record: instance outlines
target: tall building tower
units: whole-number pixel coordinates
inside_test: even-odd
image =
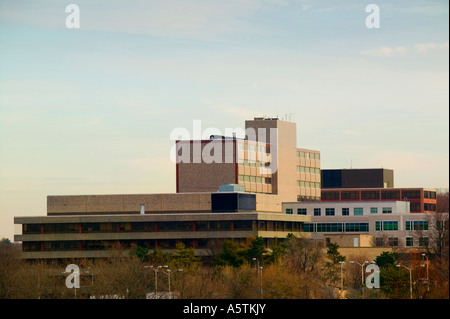
[[[210,140],[199,140],[177,141],[177,173],[177,192],[215,192],[222,184],[239,184],[245,187],[246,192],[271,194],[278,195],[280,201],[300,201],[320,200],[320,152],[316,151],[297,148],[296,133],[296,124],[276,118],[256,118],[245,121],[246,139],[240,139],[229,137],[212,136]]]

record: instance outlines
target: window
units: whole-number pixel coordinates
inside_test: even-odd
[[[325,210],[326,216],[334,216],[335,214],[335,209],[333,208],[326,208]]]
[[[386,221],[380,222],[382,221],[376,221],[375,224],[375,229],[378,231],[391,231],[398,230],[398,221]]]
[[[369,224],[367,223],[345,223],[345,231],[348,232],[368,232],[369,230]]]
[[[403,190],[402,193],[402,197],[405,199],[420,199],[420,190]]]
[[[348,216],[349,214],[349,208],[342,208],[342,215],[344,216]]]
[[[286,208],[286,214],[293,214],[293,209],[291,208]]]
[[[317,223],[316,226],[316,231],[319,232],[342,232],[343,230],[343,224],[341,223]]]
[[[314,232],[314,224],[312,223],[304,223],[303,228],[304,232]]]
[[[362,191],[361,194],[361,199],[369,200],[370,199],[380,199],[380,192],[378,191]]]
[[[390,207],[383,207],[382,209],[382,213],[385,214],[391,214],[392,212],[392,208]]]
[[[300,215],[307,215],[307,209],[305,208],[298,208],[297,210],[297,214]]]
[[[234,230],[237,231],[245,231],[256,230],[256,221],[246,220],[236,220],[238,221],[234,221]]]
[[[421,205],[420,203],[416,203],[410,202],[410,211],[413,212],[420,212],[421,210]]]
[[[360,199],[359,195],[359,191],[342,191],[341,194],[341,199],[344,200],[358,200]]]
[[[321,216],[321,208],[314,208],[314,216]]]
[[[382,225],[381,221],[376,221],[375,223],[375,227],[376,231],[382,231]]]
[[[298,152],[300,153],[300,157],[303,158],[305,158],[305,152]]]
[[[387,231],[394,231],[398,230],[398,221],[383,221],[382,230]]]
[[[314,156],[314,157],[316,160],[320,160],[320,154],[319,153],[315,153]]]
[[[395,247],[393,246],[398,246],[398,238],[396,237],[389,237],[388,240],[388,246]]]
[[[363,208],[361,207],[355,207],[354,210],[354,214],[355,216],[359,216],[363,215]]]
[[[321,196],[322,200],[339,200],[339,192],[337,191],[322,191]]]
[[[426,221],[406,221],[405,224],[405,229],[408,230],[428,230],[428,222]]]
[[[411,221],[406,221],[405,224],[405,229],[408,230],[412,230],[411,223]]]
[[[419,237],[419,246],[426,246],[424,247],[428,246],[429,242],[428,237]]]
[[[41,232],[41,224],[23,224],[22,229],[23,227],[23,234],[40,234]]]
[[[238,181],[244,181],[244,176],[243,175],[239,175],[238,177]]]
[[[413,246],[414,243],[413,238],[414,237],[406,237],[406,246],[409,247]]]
[[[378,208],[376,207],[371,207],[370,209],[370,213],[373,214],[377,214],[378,212]]]
[[[375,246],[380,247],[384,246],[384,241],[382,237],[376,237],[375,240]]]
[[[381,193],[381,199],[400,199],[400,191],[398,190],[382,190]]]
[[[244,182],[250,182],[250,176],[244,176]]]

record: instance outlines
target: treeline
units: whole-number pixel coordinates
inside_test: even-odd
[[[128,298],[134,299],[170,297],[188,299],[235,299],[268,298],[272,299],[391,298],[410,298],[411,286],[413,298],[448,298],[448,252],[446,260],[435,255],[427,254],[429,261],[427,269],[422,255],[411,255],[408,261],[398,259],[398,253],[384,252],[374,260],[380,270],[380,289],[369,289],[364,286],[361,265],[367,260],[366,256],[342,256],[336,243],[325,248],[313,241],[297,238],[291,235],[280,244],[276,239],[267,249],[261,237],[249,237],[245,243],[239,244],[229,239],[221,243],[215,258],[207,262],[196,256],[194,250],[178,243],[174,253],[168,253],[158,249],[151,251],[137,246],[126,252],[129,257],[123,258],[124,251],[116,248],[117,255],[110,258],[90,260],[85,259],[58,261],[26,261],[19,259],[20,249],[9,242],[0,242],[0,298],[14,299],[19,298]],[[65,284],[68,274],[63,273],[68,264],[78,264],[81,273],[79,289],[68,289]],[[400,264],[413,268],[411,282],[408,269],[396,266]]]

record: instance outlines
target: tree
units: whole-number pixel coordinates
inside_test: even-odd
[[[341,255],[339,251],[338,252],[339,245],[336,243],[330,243],[329,247],[327,251],[327,255],[330,260],[331,258],[332,263],[335,265],[345,261],[346,257]]]
[[[337,243],[330,243],[326,254],[329,261],[325,262],[325,267],[326,271],[325,276],[330,285],[336,285],[340,282],[341,278],[341,269],[342,265],[339,265],[345,261],[345,256],[342,256],[338,250],[339,246]]]
[[[249,248],[247,249],[246,254],[248,261],[250,261],[254,258],[255,258],[261,262],[262,261],[262,257],[266,252],[266,250],[264,240],[262,237],[256,237],[256,238],[252,240]]]
[[[185,244],[182,242],[177,242],[176,245],[175,254],[173,258],[172,262],[176,268],[180,268],[184,270],[188,270],[196,266],[200,262],[200,258],[196,257],[195,254],[195,250],[192,248],[186,248]]]
[[[240,267],[245,261],[245,257],[246,253],[245,249],[241,248],[237,243],[232,240],[225,240],[222,246],[222,250],[215,259],[214,264],[217,266],[224,266],[228,265],[234,267]]]
[[[405,272],[404,270],[397,267],[397,255],[393,252],[389,252],[385,251],[375,258],[375,263],[380,269],[380,286],[381,290],[385,293],[391,298],[406,298],[408,294],[409,288],[409,273]]]
[[[130,252],[130,256],[139,258],[142,262],[146,262],[149,261],[149,250],[146,248],[139,246],[134,246]]]
[[[394,266],[395,268],[397,261],[396,254],[392,252],[385,251],[375,258],[375,262],[377,266],[381,269],[382,269],[386,268],[390,266]]]
[[[279,243],[278,238],[274,238],[274,239],[270,244],[270,253],[266,254],[265,263],[268,264],[276,263],[281,259],[285,252],[285,245]]]

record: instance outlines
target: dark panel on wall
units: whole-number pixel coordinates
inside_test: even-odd
[[[227,212],[250,211],[256,211],[256,194],[238,193],[211,193],[211,202],[212,212]]]
[[[342,186],[342,170],[321,170],[321,188],[341,188]]]

